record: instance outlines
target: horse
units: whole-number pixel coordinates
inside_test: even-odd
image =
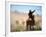
[[[29,29],[32,30],[32,28],[35,24],[34,15],[33,14],[35,11],[36,10],[32,11],[30,9],[28,15],[29,17],[26,22],[26,30],[28,30],[28,26],[30,26]]]

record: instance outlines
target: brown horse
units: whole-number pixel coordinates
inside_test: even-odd
[[[34,15],[32,14],[36,11],[35,10],[33,11],[29,10],[28,16],[29,16],[28,20],[26,22],[27,26],[26,24],[26,27],[28,31],[28,26],[31,26],[29,27],[31,31],[31,27],[35,25]]]

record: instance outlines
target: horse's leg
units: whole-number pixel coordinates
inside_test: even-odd
[[[28,30],[28,25],[26,25],[26,30]]]
[[[31,29],[31,24],[30,26],[30,31]]]
[[[30,32],[31,27],[32,26],[28,25],[28,29]]]

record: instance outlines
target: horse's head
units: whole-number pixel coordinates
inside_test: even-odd
[[[36,10],[31,11],[30,9],[28,14],[30,18],[31,16],[32,18],[32,16],[35,11]]]
[[[34,9],[33,11],[29,10],[29,14],[27,15],[32,15],[35,11]]]

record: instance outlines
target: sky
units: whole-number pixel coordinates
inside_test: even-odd
[[[35,10],[36,13],[40,15],[42,15],[42,6],[30,5],[17,5],[11,4],[10,6],[10,10],[13,11],[25,12],[27,12],[28,14],[29,10],[33,10],[31,11]]]

